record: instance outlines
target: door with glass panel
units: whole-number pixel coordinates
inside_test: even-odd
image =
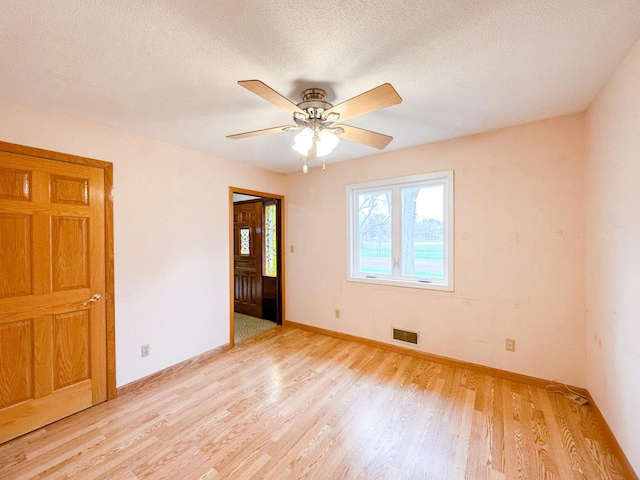
[[[262,246],[263,205],[262,200],[234,203],[234,311],[259,318],[263,317],[263,296],[262,273],[263,269],[262,260],[263,256]]]

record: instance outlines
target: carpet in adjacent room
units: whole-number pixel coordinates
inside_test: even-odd
[[[276,322],[257,318],[243,314],[234,312],[234,342],[237,343],[243,340],[263,331],[277,326]]]

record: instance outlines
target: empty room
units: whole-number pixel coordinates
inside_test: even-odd
[[[0,12],[0,479],[298,479],[637,480],[640,472],[640,74],[640,4],[639,0],[441,1],[150,1],[4,0]]]

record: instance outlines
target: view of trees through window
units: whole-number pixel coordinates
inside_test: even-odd
[[[391,213],[391,189],[379,192],[370,192],[358,194],[359,218],[359,270],[363,272],[391,274],[392,268],[392,257],[391,244],[392,236]]]
[[[443,278],[444,274],[444,188],[442,184],[414,186],[401,188],[401,208],[394,210],[392,203],[394,197],[392,189],[362,192],[357,194],[358,208],[358,256],[359,272],[366,273],[391,275],[394,267],[400,267],[402,275],[410,276]],[[400,252],[395,254],[398,259],[394,265],[393,236],[393,217],[396,210],[400,216]]]

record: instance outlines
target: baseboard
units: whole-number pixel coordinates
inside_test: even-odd
[[[158,379],[172,375],[185,369],[206,361],[230,349],[231,348],[229,344],[224,345],[171,366],[147,376],[129,383],[117,388],[117,396],[122,395],[139,390],[157,381]]]
[[[429,353],[397,345],[391,344],[321,328],[293,322],[287,320],[285,325],[302,329],[338,338],[349,341],[359,342],[373,347],[408,355],[423,359],[456,367],[470,369],[499,378],[522,383],[530,384],[540,388],[544,388],[550,385],[562,385],[561,383],[495,368]],[[583,388],[574,386],[570,386],[570,388],[586,396],[588,392]]]
[[[508,380],[532,385],[543,389],[550,385],[561,385],[556,382],[473,363],[433,354],[348,334],[285,320],[283,325],[313,332],[341,339],[360,343],[384,350],[408,355],[427,360],[461,368],[470,369],[489,375]],[[632,480],[640,480],[631,465],[612,431],[591,395],[585,388],[570,386],[570,388],[587,397],[593,412],[597,419],[601,424],[615,455],[621,460],[625,478]]]
[[[627,480],[640,480],[626,456],[623,450],[614,434],[590,393],[587,390],[587,397],[595,417],[603,426],[605,431],[604,433],[609,436],[610,442],[616,456],[621,460],[624,471],[622,472]]]

